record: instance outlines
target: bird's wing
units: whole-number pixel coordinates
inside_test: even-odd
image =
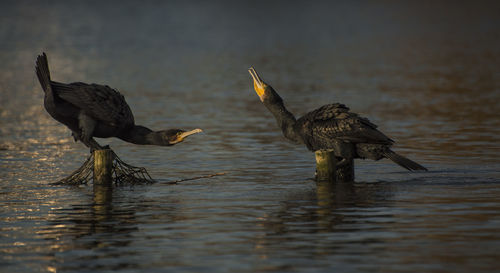
[[[316,121],[312,127],[312,133],[315,138],[333,138],[355,143],[372,143],[389,144],[393,142],[393,141],[371,125],[372,123],[363,118],[357,117],[347,117],[349,118]]]
[[[112,126],[116,126],[120,127],[125,125],[134,124],[134,118],[130,108],[121,94],[117,91],[105,85],[78,83],[65,84],[56,82],[52,82],[51,84],[56,94],[62,99],[72,104],[85,111],[85,113],[98,121],[107,123]]]
[[[349,112],[349,108],[342,104],[330,104],[321,107],[305,115],[301,120],[304,120],[307,124],[308,129],[303,132],[316,142],[323,142],[327,143],[331,139],[337,139],[355,143],[374,143],[389,144],[393,142],[393,141],[378,130],[376,125],[370,122],[368,119],[361,117],[354,113]]]

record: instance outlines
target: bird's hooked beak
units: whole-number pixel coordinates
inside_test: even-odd
[[[183,139],[189,136],[194,134],[203,132],[203,130],[198,128],[197,129],[191,130],[190,131],[182,132],[179,136],[180,139]]]
[[[187,137],[194,134],[203,132],[203,130],[198,128],[193,130],[181,132],[177,134],[176,138],[173,142],[172,144],[175,144],[181,142]]]
[[[265,100],[264,99],[264,97],[265,91],[268,85],[265,83],[263,81],[252,66],[248,70],[253,80],[254,86],[254,88],[261,101]]]

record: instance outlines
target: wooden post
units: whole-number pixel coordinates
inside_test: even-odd
[[[113,157],[113,153],[111,149],[104,149],[102,150],[96,150],[93,152],[94,158],[94,170],[93,174],[94,174],[93,178],[94,184],[105,185],[112,186],[112,179]]]
[[[316,179],[319,181],[328,181],[332,182],[349,181],[354,181],[354,164],[352,159],[344,162],[339,166],[339,162],[335,155],[334,151],[320,150],[315,152],[316,162]]]
[[[324,151],[320,150],[315,152],[316,162],[316,179],[319,181],[330,181],[335,182],[335,175],[336,169],[337,159],[332,151]]]

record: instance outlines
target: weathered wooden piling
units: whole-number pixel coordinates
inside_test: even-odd
[[[336,167],[338,161],[333,152],[329,151],[324,151],[320,150],[315,152],[316,162],[316,179],[319,181],[335,181],[335,177]]]
[[[320,150],[315,152],[316,162],[316,179],[319,181],[328,181],[333,182],[350,181],[354,181],[354,164],[353,159],[345,161],[339,161],[335,155],[334,151]]]
[[[113,164],[114,154],[111,149],[104,149],[102,150],[96,150],[93,152],[94,160],[93,183],[97,185],[97,184],[102,185],[107,185],[112,186],[112,176]]]

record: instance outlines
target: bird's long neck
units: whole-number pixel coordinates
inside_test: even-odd
[[[277,93],[274,93],[272,97],[267,99],[264,99],[263,103],[274,116],[276,120],[278,125],[281,129],[285,138],[297,143],[301,142],[300,136],[296,133],[294,129],[294,125],[296,124],[296,120],[293,114],[287,110],[281,98]]]
[[[146,127],[138,125],[135,126],[128,130],[123,133],[118,137],[123,140],[134,144],[145,145],[166,145],[162,137],[156,132]]]

